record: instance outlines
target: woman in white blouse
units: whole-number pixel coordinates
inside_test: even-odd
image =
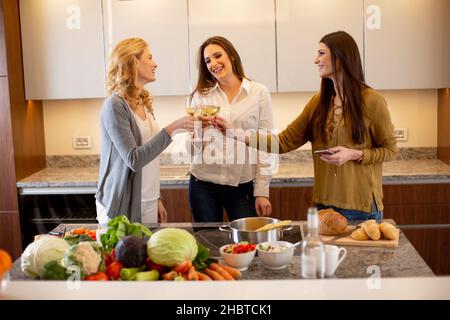
[[[252,216],[269,216],[272,212],[269,197],[269,186],[271,177],[268,163],[262,163],[261,158],[251,154],[246,146],[232,140],[226,141],[219,131],[213,127],[205,127],[200,137],[194,134],[193,149],[196,155],[190,169],[189,198],[194,220],[198,222],[204,222],[223,221],[223,209],[225,209],[229,220]],[[233,45],[226,38],[215,36],[206,40],[200,47],[198,53],[198,60],[199,72],[197,85],[192,96],[192,100],[205,104],[218,104],[220,108],[219,116],[228,118],[234,129],[250,130],[267,129],[273,129],[270,93],[264,85],[250,80],[245,76],[240,57]],[[207,123],[208,118],[200,116],[203,123]]]

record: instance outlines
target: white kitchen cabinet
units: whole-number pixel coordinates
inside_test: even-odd
[[[64,99],[104,97],[105,69],[103,37],[102,9],[101,0],[20,0],[20,14],[25,90],[26,99]]]
[[[277,35],[278,92],[301,91],[318,91],[320,87],[320,79],[317,67],[314,63],[320,39],[326,34],[341,30],[346,31],[355,39],[363,59],[363,23],[362,0],[276,0]]]
[[[156,81],[147,86],[154,96],[169,95],[180,95],[189,93],[189,62],[188,39],[187,2],[179,0],[143,0],[135,1],[103,0],[105,23],[105,37],[107,56],[109,56],[110,50],[121,40],[131,37],[139,37],[144,39],[149,45],[155,61],[158,65]]]
[[[445,87],[449,85],[448,80],[449,67],[448,63],[450,59],[448,49],[449,28],[448,21],[450,13],[448,0],[364,0],[366,22],[365,27],[365,51],[366,79],[368,84],[378,89],[421,89]]]
[[[221,35],[228,39],[235,47],[241,58],[246,76],[265,85],[272,92],[276,92],[276,54],[275,31],[275,6],[273,0],[216,0],[212,1],[198,0],[189,0],[189,44],[191,72],[191,84],[194,89],[198,76],[197,59],[198,48],[208,38],[214,35]]]

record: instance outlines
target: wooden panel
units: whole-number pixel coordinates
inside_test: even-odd
[[[450,184],[418,184],[414,185],[383,185],[384,198],[382,202],[386,205],[397,204],[435,204],[450,203]]]
[[[42,101],[27,102],[25,99],[22,60],[22,55],[20,35],[19,15],[18,0],[12,1],[3,1],[6,49],[8,62],[8,73],[10,104],[15,158],[17,180],[21,180],[35,172],[45,168],[45,143]]]
[[[270,194],[269,196],[272,208],[272,212],[271,217],[279,219],[281,218],[281,210],[280,203],[281,205],[280,197],[280,193],[282,189],[283,188],[277,188],[271,187],[270,190]]]
[[[450,228],[420,228],[421,224],[450,224],[450,204],[434,205],[425,204],[427,205],[389,205],[385,207],[384,214],[384,218],[390,218],[396,221],[398,225],[407,224],[418,225],[418,229],[409,229],[402,230],[412,244],[434,272],[439,275],[450,275],[450,261],[448,257],[450,250]]]
[[[0,167],[0,211],[18,211],[16,182],[13,146],[11,131],[11,124],[9,104],[8,83],[7,77],[0,77],[0,152],[2,165]]]
[[[449,87],[444,89],[439,89],[438,92],[438,158],[444,162],[450,165],[450,91]]]
[[[7,74],[6,50],[5,46],[5,42],[4,37],[5,39],[5,33],[4,24],[0,22],[0,76],[6,76]],[[3,3],[0,3],[0,21],[4,22],[3,15]]]
[[[166,209],[168,213],[168,222],[190,222],[192,221],[189,202],[188,188],[181,188],[179,189],[161,189],[161,194],[164,199],[164,204]]]
[[[12,255],[13,261],[20,257],[22,250],[21,238],[20,234],[20,222],[19,215],[18,211],[0,211],[0,248],[5,250]]]
[[[312,187],[283,187],[280,192],[280,215],[279,219],[284,220],[306,220],[308,207],[312,205]]]

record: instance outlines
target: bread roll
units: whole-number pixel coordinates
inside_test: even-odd
[[[385,237],[391,240],[395,240],[398,238],[399,234],[397,228],[393,225],[389,223],[384,222],[380,224],[379,223],[379,228]]]
[[[357,240],[368,240],[369,238],[369,237],[365,231],[364,228],[359,228],[352,232],[351,237],[352,239]]]
[[[317,213],[319,213],[319,235],[339,235],[345,232],[347,227],[347,219],[342,215],[331,208],[327,209],[321,210]]]
[[[362,227],[369,237],[373,240],[379,240],[381,236],[380,228],[379,227],[377,223],[366,223]]]

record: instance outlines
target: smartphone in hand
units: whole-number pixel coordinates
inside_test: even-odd
[[[323,150],[318,150],[314,151],[315,154],[322,155],[332,155],[335,153],[329,150],[325,149]]]

